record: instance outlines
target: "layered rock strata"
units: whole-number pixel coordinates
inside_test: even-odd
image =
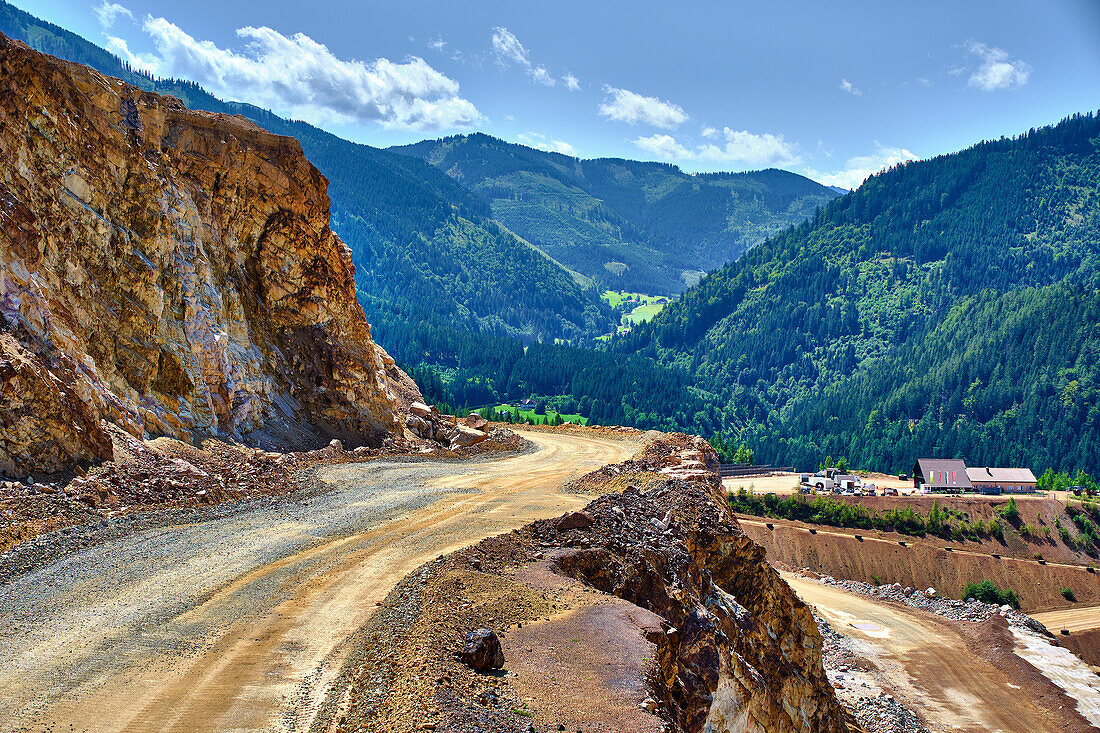
[[[135,436],[166,435],[186,441],[212,435],[268,447],[313,447],[337,438],[350,446],[373,444],[402,427],[396,390],[408,401],[420,393],[375,343],[356,297],[350,251],[330,229],[326,179],[306,160],[296,140],[270,134],[242,118],[189,111],[176,99],[146,92],[78,65],[58,61],[0,35],[0,357],[0,472],[10,475],[56,470],[111,457],[111,443],[102,421],[114,423]]]

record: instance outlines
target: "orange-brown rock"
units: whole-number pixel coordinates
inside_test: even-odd
[[[351,447],[376,442],[399,427],[394,387],[407,399],[420,393],[373,341],[355,292],[350,251],[330,229],[326,179],[306,160],[296,140],[270,134],[242,118],[188,111],[178,100],[144,91],[81,66],[60,61],[0,36],[0,399],[0,471],[10,474],[56,470],[110,456],[110,444],[100,421],[111,421],[136,436],[165,435],[189,441],[208,434],[265,445],[320,446],[335,436]]]

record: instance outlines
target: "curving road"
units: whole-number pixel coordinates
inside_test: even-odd
[[[534,452],[466,463],[379,462],[328,467],[319,475],[329,488],[202,522],[144,531],[82,551],[0,587],[0,727],[6,730],[127,731],[306,730],[344,656],[348,640],[401,577],[435,556],[586,503],[584,497],[559,492],[563,482],[602,465],[627,459],[639,446],[639,442],[530,431]]]

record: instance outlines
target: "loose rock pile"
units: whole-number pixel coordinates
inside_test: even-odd
[[[836,691],[838,697],[867,733],[930,733],[915,713],[877,686],[866,672],[868,665],[852,648],[848,638],[834,631],[826,619],[815,614],[814,618],[823,637],[823,662]]]
[[[488,438],[489,426],[488,422],[479,416],[471,421],[469,417],[461,424],[454,415],[442,415],[437,407],[427,405],[421,402],[412,402],[405,424],[406,428],[416,436],[426,440],[433,440],[453,450],[474,445]]]
[[[898,583],[875,586],[857,581],[836,579],[830,576],[821,578],[822,583],[839,587],[854,593],[895,602],[926,611],[957,621],[980,622],[998,614],[1006,619],[1010,625],[1049,635],[1049,632],[1044,625],[1027,615],[1008,606],[1000,606],[984,603],[974,599],[963,601],[940,597],[933,589],[918,590],[908,587],[903,587]]]
[[[672,478],[705,485],[714,484],[718,479],[719,460],[711,445],[701,438],[679,433],[666,436],[650,430],[650,440],[640,452],[629,461],[605,466],[581,477],[567,486],[567,490],[583,493],[596,493],[609,482],[618,477],[639,474],[652,473],[661,478]],[[651,439],[659,435],[663,436],[658,440]]]
[[[289,470],[285,456],[208,440],[202,449],[169,439],[141,442],[117,427],[107,424],[105,429],[114,441],[115,460],[95,467],[66,481],[60,480],[48,483],[6,481],[0,484],[0,505],[3,513],[0,525],[0,549],[5,550],[36,535],[72,525],[160,507],[211,504],[290,490],[297,486]]]

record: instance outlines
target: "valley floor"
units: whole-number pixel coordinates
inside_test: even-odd
[[[559,491],[567,480],[600,466],[629,458],[639,446],[640,434],[623,439],[532,431],[524,435],[536,446],[525,453],[461,463],[384,461],[323,467],[315,490],[190,524],[145,530],[82,550],[0,586],[0,686],[0,716],[6,729],[96,731],[307,730],[347,652],[349,640],[402,577],[430,559],[482,539],[585,504],[585,497]]]

